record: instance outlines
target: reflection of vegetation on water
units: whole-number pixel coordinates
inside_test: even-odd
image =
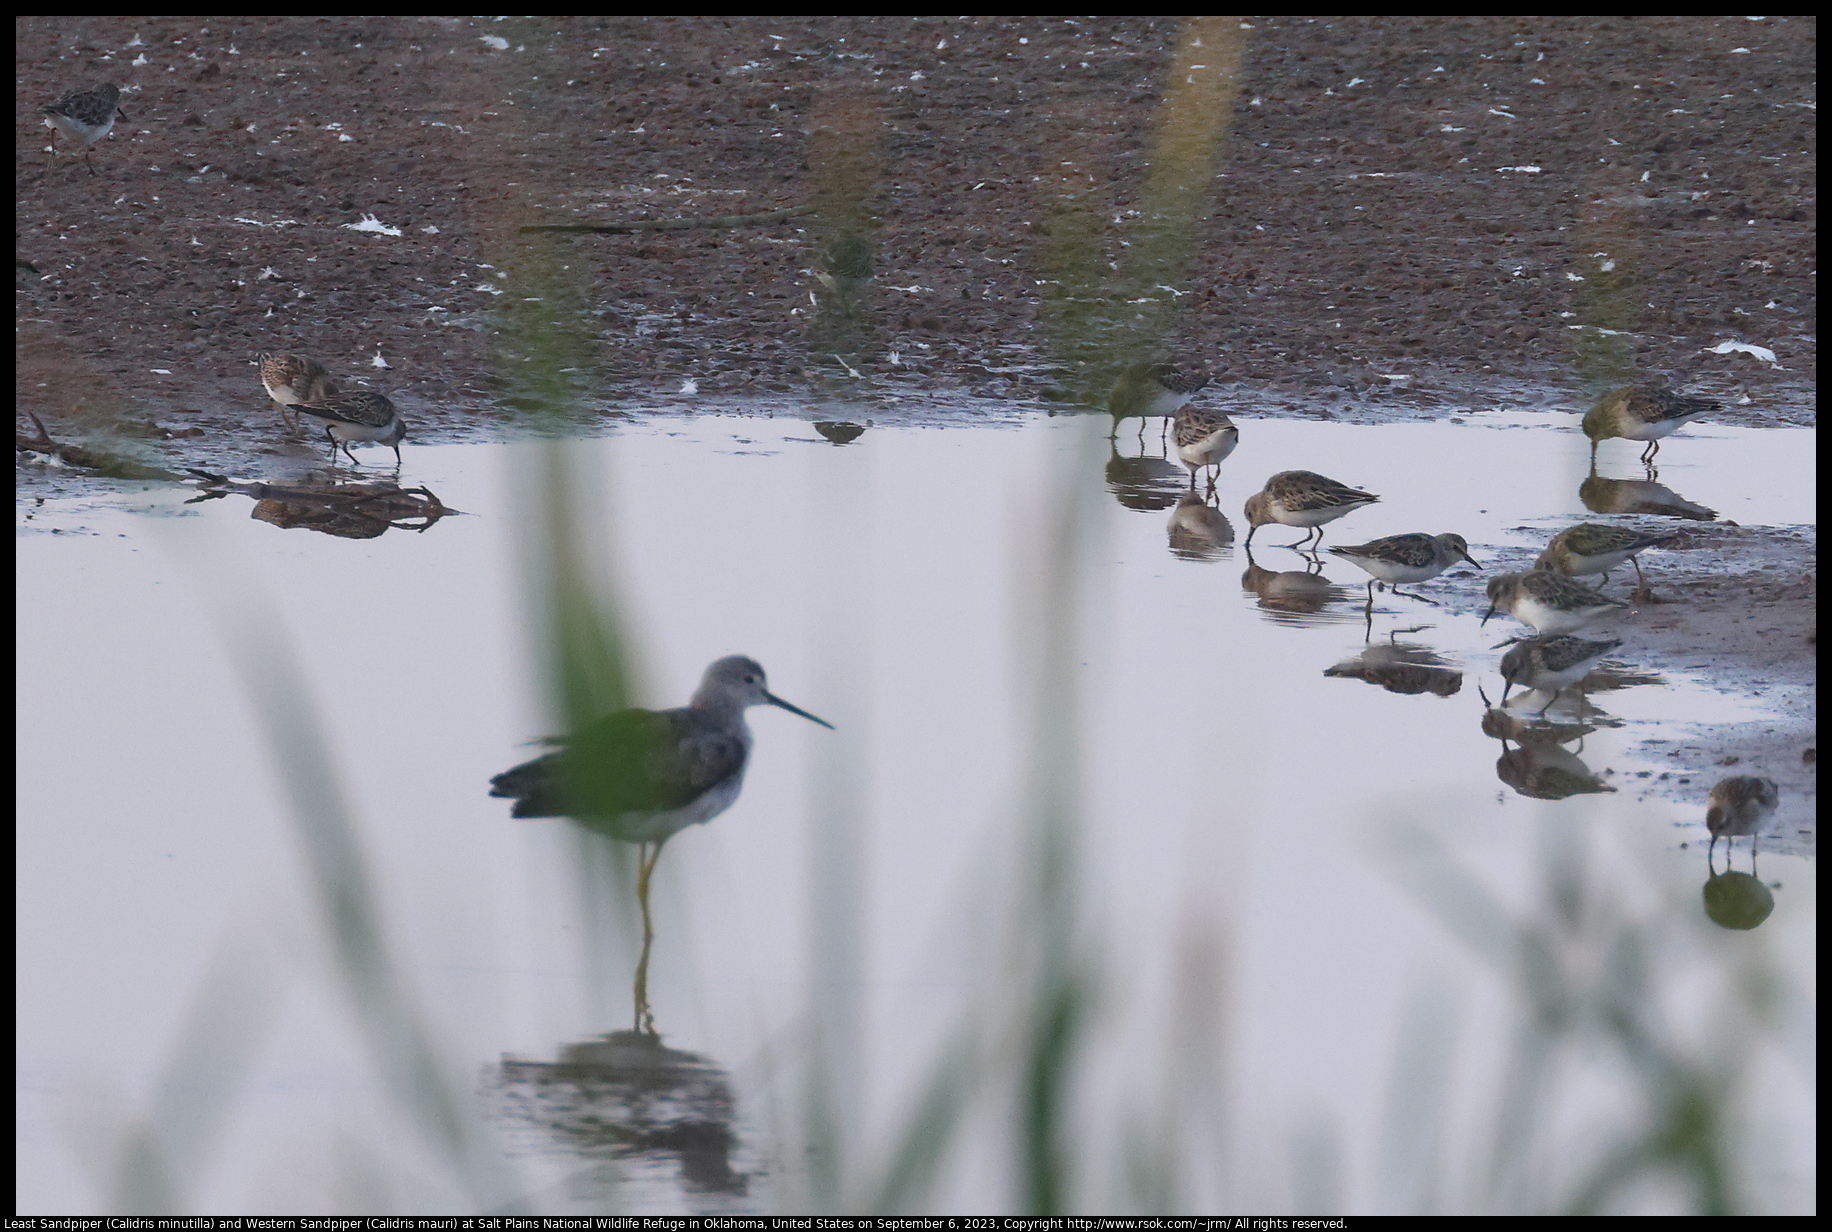
[[[1083,150],[1074,118],[1066,117],[1060,145],[1052,143],[1038,173],[1047,196],[1039,229],[1045,278],[1040,309],[1045,344],[1075,377],[1080,401],[1099,402],[1117,371],[1138,357],[1154,354],[1170,334],[1183,297],[1186,271],[1203,227],[1211,213],[1216,161],[1230,125],[1243,39],[1237,18],[1199,18],[1185,25],[1163,79],[1162,100],[1155,112],[1147,173],[1122,224],[1115,197],[1132,195]]]
[[[814,175],[813,200],[818,212],[810,231],[814,246],[808,255],[814,278],[808,289],[812,301],[806,340],[811,369],[844,380],[857,371],[860,362],[875,358],[880,347],[875,315],[871,312],[870,289],[876,274],[876,218],[872,203],[883,184],[885,171],[879,107],[869,96],[837,89],[817,102],[811,122],[809,166]]]

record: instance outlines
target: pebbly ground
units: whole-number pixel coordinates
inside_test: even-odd
[[[391,394],[424,440],[499,435],[553,390],[517,374],[562,368],[591,418],[664,413],[686,397],[803,407],[830,390],[920,396],[932,413],[971,418],[1098,406],[1119,362],[1149,352],[1210,370],[1217,406],[1371,422],[1507,407],[1582,409],[1600,388],[1654,373],[1726,403],[1723,420],[1754,426],[1815,423],[1816,22],[1781,18],[1259,18],[1189,27],[1169,19],[270,18],[212,21],[87,15],[16,20],[17,400],[61,439],[106,438],[156,463],[285,477],[310,464],[309,450],[280,439],[249,362],[263,349],[295,349]],[[1710,655],[1730,681],[1785,703],[1791,723],[1760,761],[1790,792],[1811,790],[1812,532],[1728,527],[1709,568],[1682,569],[1641,625],[1675,656]],[[105,79],[123,85],[126,118],[91,160],[46,153],[41,104]],[[869,238],[879,277],[843,314],[821,301],[809,272],[838,222]],[[809,204],[826,212],[761,227],[526,237],[521,225],[758,213]],[[1223,134],[1192,193],[1165,187],[1180,116]],[[1705,741],[1677,760],[1701,776],[1737,752]],[[22,492],[67,490],[81,481],[26,468]],[[1151,229],[1169,200],[1183,228]]]

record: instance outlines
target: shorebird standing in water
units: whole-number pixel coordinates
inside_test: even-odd
[[[1658,452],[1661,439],[1703,415],[1720,410],[1720,404],[1708,400],[1680,395],[1658,384],[1643,384],[1617,390],[1604,395],[1583,418],[1582,429],[1592,442],[1591,458],[1594,467],[1597,447],[1602,440],[1617,437],[1647,442],[1640,460],[1650,465]]]
[[[280,406],[283,419],[291,430],[297,430],[297,421],[286,409],[301,402],[315,402],[338,395],[340,390],[323,367],[312,359],[292,354],[264,354],[258,357],[259,371],[263,385],[272,400]]]
[[[1645,593],[1646,583],[1635,556],[1641,551],[1673,542],[1676,536],[1665,534],[1643,534],[1630,528],[1593,523],[1582,523],[1557,533],[1535,563],[1534,569],[1554,571],[1569,576],[1601,575],[1606,583],[1609,572],[1623,563],[1633,563],[1638,579],[1637,594]]]
[[[1731,776],[1721,780],[1710,789],[1706,824],[1712,836],[1708,857],[1713,853],[1716,840],[1722,835],[1730,848],[1735,835],[1751,836],[1751,851],[1753,857],[1758,835],[1778,808],[1778,787],[1771,779],[1757,776]]]
[[[1248,544],[1259,526],[1274,522],[1308,530],[1305,539],[1291,546],[1310,546],[1313,533],[1320,545],[1323,525],[1380,499],[1377,495],[1358,490],[1314,472],[1298,470],[1277,473],[1268,479],[1263,489],[1248,499],[1244,512],[1250,528],[1247,538]]]
[[[407,436],[404,422],[389,399],[379,393],[360,391],[327,396],[311,401],[300,401],[293,404],[294,413],[312,418],[323,425],[332,446],[331,457],[334,463],[339,447],[355,465],[357,461],[349,448],[350,442],[366,442],[386,444],[395,450],[398,468],[401,462],[399,443]]]
[[[1436,578],[1461,560],[1478,568],[1482,567],[1469,555],[1467,541],[1461,536],[1449,533],[1434,536],[1419,533],[1387,537],[1362,545],[1328,549],[1331,553],[1342,557],[1369,573],[1368,600],[1371,607],[1375,581],[1384,582],[1391,588]]]
[[[1120,422],[1126,418],[1172,417],[1209,383],[1207,374],[1185,372],[1167,363],[1140,362],[1122,372],[1109,396],[1109,409],[1113,424],[1110,440],[1116,436]],[[1140,431],[1142,437],[1144,426],[1142,421]]]
[[[649,880],[663,845],[673,834],[690,825],[705,823],[727,810],[739,796],[753,740],[744,716],[747,707],[772,705],[831,729],[832,725],[769,692],[763,667],[746,656],[729,656],[710,664],[688,706],[662,711],[627,709],[604,717],[567,739],[561,749],[494,776],[490,795],[516,800],[511,815],[518,818],[565,816],[603,835],[639,845],[638,890],[646,944],[652,936],[648,903]]]
[[[1481,620],[1483,624],[1498,611],[1505,611],[1543,635],[1565,634],[1587,626],[1604,615],[1626,609],[1629,605],[1613,599],[1592,588],[1571,580],[1564,575],[1546,569],[1497,575],[1488,582],[1486,592],[1492,603]]]
[[[1566,688],[1579,684],[1602,659],[1622,644],[1622,640],[1592,641],[1561,635],[1520,639],[1503,657],[1500,669],[1505,682],[1501,705],[1505,707],[1509,690],[1517,684],[1532,690],[1548,691],[1550,695],[1540,714],[1546,713]]]
[[[1179,458],[1190,470],[1191,490],[1195,489],[1197,472],[1206,467],[1214,468],[1208,476],[1210,493],[1214,491],[1220,465],[1235,449],[1239,440],[1239,429],[1225,413],[1182,409],[1175,416],[1172,426],[1172,439]]]

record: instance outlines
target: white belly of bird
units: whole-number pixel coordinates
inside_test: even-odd
[[[1280,524],[1297,527],[1312,528],[1320,526],[1345,515],[1357,507],[1352,505],[1338,506],[1324,509],[1291,511],[1275,499],[1269,505],[1269,511]]]
[[[1626,438],[1646,442],[1660,439],[1672,434],[1702,416],[1704,411],[1650,422],[1637,420],[1631,416],[1623,416],[1625,430],[1620,434]]]
[[[690,825],[706,823],[730,808],[740,795],[744,775],[741,771],[709,789],[683,808],[665,812],[623,814],[617,822],[618,836],[629,842],[659,842]]]
[[[1192,468],[1219,464],[1231,454],[1238,442],[1239,434],[1236,429],[1219,429],[1192,445],[1177,445],[1177,454],[1184,464]]]
[[[1551,606],[1529,595],[1522,595],[1516,602],[1512,614],[1522,622],[1531,626],[1543,635],[1555,635],[1569,633],[1587,626],[1602,616],[1617,609],[1613,606],[1598,606],[1570,609]]]
[[[87,145],[93,146],[110,132],[115,122],[115,116],[111,113],[106,121],[98,126],[89,126],[74,118],[59,114],[48,115],[45,120],[46,124],[74,140],[82,141]]]

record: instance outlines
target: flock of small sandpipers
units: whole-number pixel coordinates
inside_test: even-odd
[[[640,890],[647,924],[647,882],[663,841],[684,826],[712,819],[737,799],[752,742],[743,710],[766,703],[831,726],[768,692],[762,667],[746,657],[730,657],[712,663],[689,706],[666,711],[627,710],[610,716],[549,754],[495,777],[491,794],[514,798],[517,817],[567,815],[617,838],[655,846],[641,861]],[[1556,534],[1529,572],[1502,574],[1488,582],[1489,616],[1504,610],[1535,630],[1535,636],[1516,640],[1501,662],[1506,684],[1550,691],[1546,709],[1622,642],[1586,641],[1571,634],[1628,605],[1573,580],[1632,563],[1645,589],[1636,555],[1671,539],[1601,524],[1581,524]],[[323,426],[334,461],[340,448],[354,465],[353,442],[393,447],[398,469],[407,426],[388,397],[368,390],[343,391],[320,363],[302,356],[277,352],[258,357],[260,380],[292,430],[301,416]],[[1239,428],[1224,413],[1187,406],[1208,380],[1160,363],[1141,363],[1123,372],[1109,406],[1115,418],[1167,417],[1178,457],[1191,471],[1191,488],[1206,467],[1212,496],[1220,465],[1239,445]],[[1325,525],[1381,498],[1311,471],[1296,470],[1276,473],[1245,503],[1249,546],[1257,528],[1273,522],[1306,530],[1301,551],[1320,546]],[[1608,393],[1585,415],[1582,426],[1593,446],[1615,436],[1648,443],[1641,460],[1651,463],[1661,439],[1719,406],[1657,386],[1639,385]],[[1411,533],[1329,550],[1368,573],[1370,611],[1375,582],[1407,586],[1436,578],[1461,560],[1480,568],[1461,535]],[[1769,779],[1737,775],[1712,788],[1707,821],[1713,837],[1756,833],[1776,809],[1777,789]],[[47,127],[85,145],[85,161],[122,115],[115,84],[70,92],[42,109]]]
[[[1647,592],[1637,554],[1672,542],[1674,537],[1585,522],[1553,536],[1530,571],[1500,574],[1487,582],[1488,607],[1482,623],[1501,610],[1534,629],[1534,636],[1512,639],[1499,667],[1505,683],[1501,704],[1515,685],[1548,693],[1542,716],[1566,689],[1577,686],[1622,640],[1586,640],[1573,634],[1630,605],[1573,579],[1607,574],[1627,562],[1637,570],[1637,596]],[[1198,473],[1207,470],[1209,495],[1213,496],[1220,465],[1239,446],[1240,430],[1225,413],[1188,406],[1208,380],[1162,363],[1139,363],[1122,372],[1108,406],[1116,427],[1123,418],[1169,418],[1169,438],[1195,489]],[[1245,502],[1248,547],[1259,527],[1273,523],[1305,529],[1305,538],[1290,547],[1313,554],[1322,541],[1324,526],[1381,498],[1312,471],[1294,470],[1275,473]],[[1663,438],[1721,406],[1713,401],[1681,395],[1659,384],[1640,384],[1606,393],[1583,418],[1582,427],[1591,444],[1593,466],[1598,444],[1614,437],[1647,443],[1640,460],[1651,466]],[[1410,585],[1436,578],[1462,560],[1480,569],[1462,535],[1409,533],[1327,550],[1367,572],[1370,613],[1375,584]],[[1713,837],[1755,834],[1775,811],[1778,795],[1772,779],[1736,775],[1722,780],[1711,792],[1707,823]]]

